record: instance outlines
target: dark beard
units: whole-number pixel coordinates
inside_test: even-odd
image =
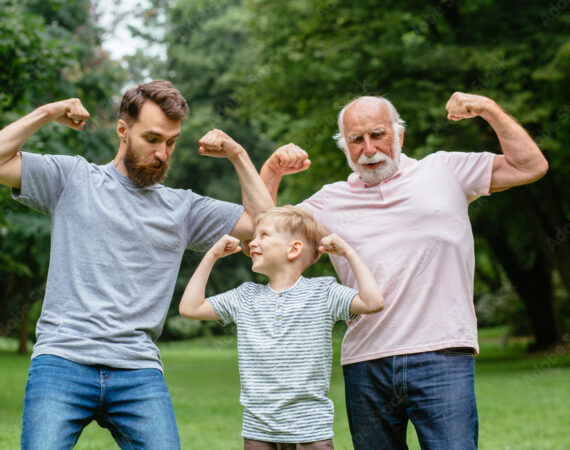
[[[123,161],[129,177],[136,183],[142,187],[148,187],[161,182],[166,178],[169,167],[168,161],[161,161],[160,170],[155,170],[147,164],[141,163],[131,146],[130,143],[127,143],[126,152]]]

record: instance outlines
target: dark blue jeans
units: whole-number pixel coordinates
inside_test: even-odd
[[[411,420],[417,432],[421,448],[438,450],[457,449],[465,450],[478,448],[478,421],[474,388],[474,356],[463,353],[438,351],[390,357],[350,364],[343,367],[348,418],[355,450],[393,449],[407,449],[406,440],[407,423]]]
[[[84,427],[95,419],[101,427],[109,429],[121,449],[158,449],[171,450],[180,448],[177,428],[171,399],[162,374],[158,369],[142,369],[134,370],[116,369],[104,366],[87,366],[51,355],[40,355],[32,360],[27,383],[24,404],[22,439],[22,450],[35,450],[70,449],[75,445]]]

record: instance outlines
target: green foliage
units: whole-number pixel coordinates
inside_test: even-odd
[[[83,132],[79,133],[55,124],[45,126],[30,138],[23,147],[24,151],[54,154],[79,154],[96,163],[106,162],[114,156],[115,94],[119,92],[125,76],[118,63],[112,62],[99,47],[101,31],[91,19],[91,2],[87,0],[28,0],[22,1],[0,0],[0,63],[4,69],[0,75],[3,90],[0,94],[0,126],[4,126],[43,104],[71,97],[79,97],[92,116]],[[21,302],[41,300],[49,258],[50,232],[49,219],[10,200],[10,189],[0,186],[0,324],[13,323],[21,313],[29,310],[29,305]],[[2,327],[2,334],[15,333],[17,326]]]

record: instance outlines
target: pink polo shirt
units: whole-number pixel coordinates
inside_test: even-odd
[[[450,347],[474,347],[478,353],[476,317],[473,304],[474,244],[468,213],[468,204],[480,196],[489,194],[494,154],[485,152],[478,153],[440,152],[416,160],[401,154],[400,169],[393,177],[375,186],[366,186],[354,172],[346,181],[327,185],[299,205],[313,212],[316,219],[343,238],[356,250],[373,273],[385,298],[385,307],[380,313],[361,316],[350,322],[343,342],[341,364],[347,364],[389,356],[430,351]],[[357,289],[355,278],[346,259],[332,255],[331,259],[336,271],[344,285]]]

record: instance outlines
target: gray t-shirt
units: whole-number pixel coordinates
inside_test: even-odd
[[[336,321],[349,319],[350,304],[358,292],[337,283],[333,277],[301,278],[292,287],[280,292],[273,291],[270,286],[247,282],[235,289],[209,298],[222,324],[236,323],[238,334],[238,350],[241,391],[240,401],[244,408],[242,434],[244,438],[269,442],[294,443],[311,442],[333,438],[334,405],[328,397],[332,363],[332,328]]]
[[[33,358],[41,354],[52,354],[83,364],[100,364],[118,368],[162,368],[159,351],[154,342],[161,333],[172,296],[184,249],[206,249],[224,234],[230,232],[243,212],[242,206],[216,200],[198,195],[189,190],[171,189],[159,184],[143,189],[119,172],[112,162],[102,166],[91,164],[81,157],[42,155],[23,152],[22,188],[13,192],[13,198],[38,211],[52,216],[51,254],[45,296],[41,316],[37,324]]]

